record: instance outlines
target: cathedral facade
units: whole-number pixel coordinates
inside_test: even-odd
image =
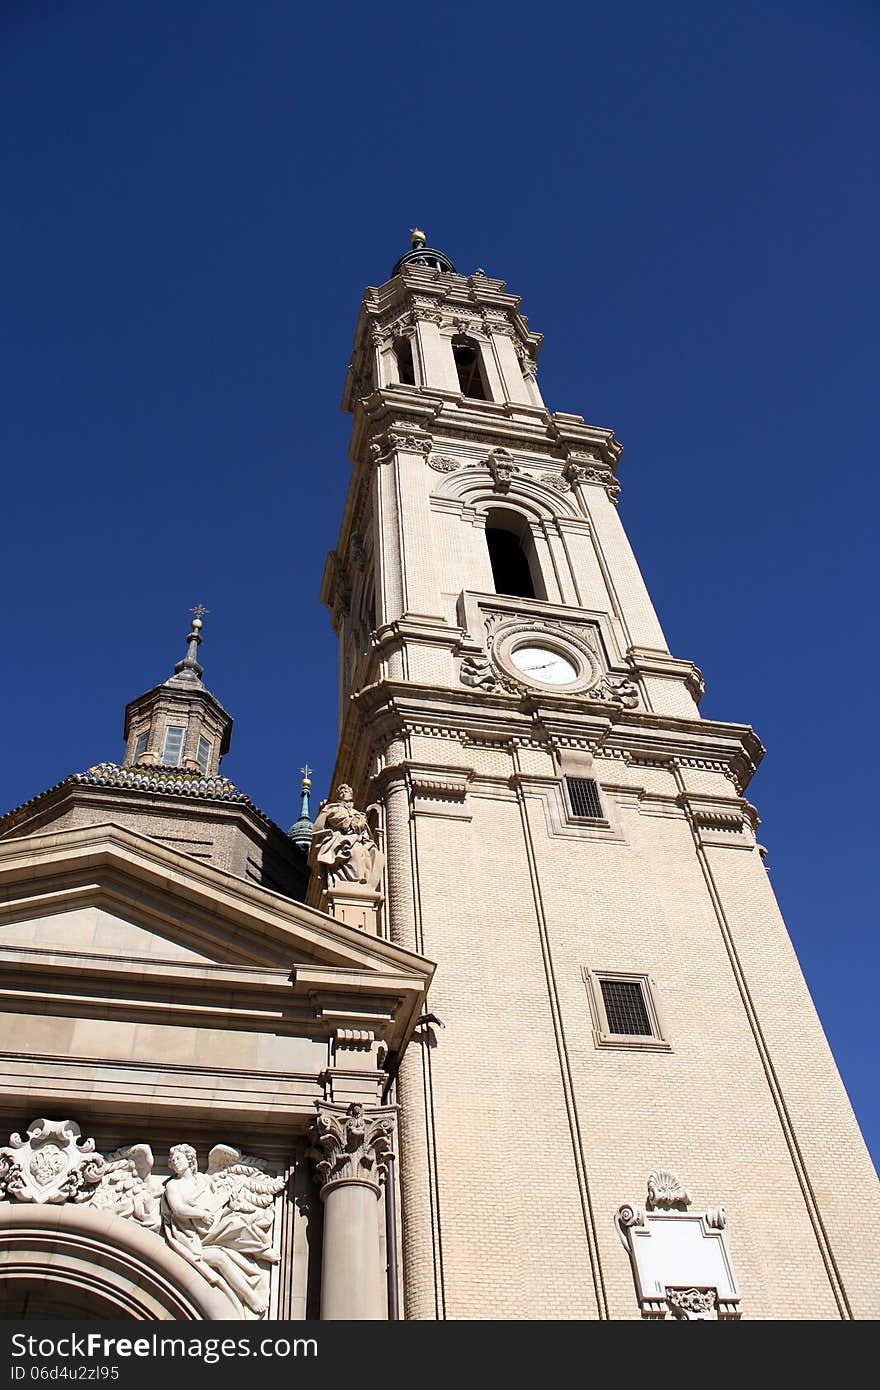
[[[764,750],[749,726],[700,718],[701,672],[669,650],[617,512],[619,445],[611,431],[545,408],[536,371],[540,344],[503,282],[478,271],[467,277],[415,232],[412,248],[362,301],[343,404],[353,417],[349,495],[321,590],[339,640],[340,740],[332,791],[311,822],[306,775],[301,819],[286,833],[219,772],[233,721],[202,681],[200,612],[172,675],[126,708],[124,756],[67,779],[0,819],[0,963],[4,972],[0,1157],[0,1259],[4,1316],[163,1319],[847,1319],[879,1316],[877,1256],[863,1229],[878,1206],[877,1180],[769,884],[747,786]]]

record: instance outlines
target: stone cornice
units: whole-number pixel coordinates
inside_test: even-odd
[[[477,703],[466,688],[459,691],[384,680],[366,688],[351,699],[340,744],[340,759],[350,759],[366,728],[370,734],[368,742],[377,747],[408,734],[448,738],[466,746],[472,739],[547,747],[583,747],[593,752],[616,752],[638,759],[666,761],[680,759],[713,762],[728,769],[741,791],[745,789],[765,750],[750,726],[700,719],[677,718],[580,698],[527,696],[482,693]]]
[[[553,458],[562,465],[567,462],[603,465],[614,473],[623,450],[612,430],[587,424],[582,417],[550,412],[539,406],[481,401],[475,405],[454,393],[415,391],[386,386],[363,399],[355,410],[350,453],[353,462],[368,457],[368,443],[374,435],[397,427],[421,430],[434,439],[436,448],[442,452],[442,441],[468,440],[484,446],[487,453],[500,444],[514,452],[535,453],[539,459]]]
[[[647,675],[652,675],[683,681],[698,705],[705,691],[705,686],[702,673],[696,665],[690,661],[674,658],[668,654],[654,649],[636,646],[630,646],[626,653],[626,659],[636,673]]]

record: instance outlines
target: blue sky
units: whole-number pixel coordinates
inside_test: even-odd
[[[123,705],[166,675],[182,652],[190,605],[206,603],[205,679],[237,720],[225,771],[282,825],[297,818],[297,770],[307,758],[325,795],[335,749],[335,644],[317,593],[346,492],[348,420],[338,408],[361,292],[384,279],[416,222],[466,273],[480,265],[521,294],[532,326],[546,335],[539,376],[549,405],[615,429],[624,446],[621,510],[673,650],[705,671],[704,714],[753,724],[769,753],[752,787],[775,890],[869,1144],[880,1153],[880,1106],[876,1097],[877,739],[868,732],[877,677],[875,440],[878,198],[871,146],[876,131],[880,21],[869,3],[482,4],[305,7],[294,0],[155,0],[139,7],[98,0],[7,0],[0,10],[3,307],[0,340],[5,668],[0,713],[7,735],[0,801],[9,808],[73,771],[120,754]]]

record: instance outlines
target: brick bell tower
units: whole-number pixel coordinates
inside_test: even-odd
[[[520,300],[482,270],[465,277],[417,231],[411,249],[363,299],[343,404],[353,416],[351,480],[338,543],[328,560],[322,592],[339,638],[341,731],[335,779],[383,808],[386,862],[384,935],[438,963],[430,1006],[439,1021],[422,1025],[398,1069],[404,1314],[410,1318],[847,1318],[880,1316],[877,1243],[867,1234],[878,1207],[878,1184],[767,878],[746,788],[764,749],[749,726],[700,718],[701,675],[691,662],[671,655],[618,514],[620,447],[612,431],[545,407],[535,370],[541,339],[519,312]]]

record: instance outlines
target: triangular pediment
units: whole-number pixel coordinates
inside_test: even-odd
[[[120,826],[108,824],[0,841],[0,950],[24,947],[122,959],[291,970],[295,967],[323,968],[336,972],[410,976],[426,985],[434,968],[418,956],[347,926],[324,913],[226,873]]]

